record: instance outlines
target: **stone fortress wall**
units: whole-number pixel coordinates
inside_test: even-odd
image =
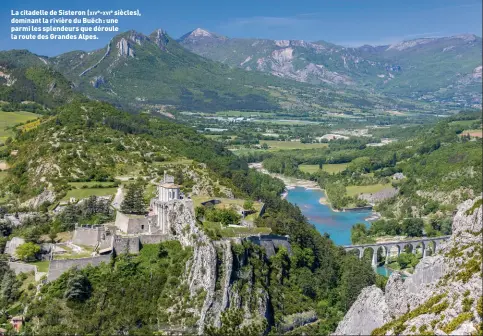
[[[264,248],[268,257],[273,256],[283,246],[288,252],[291,256],[292,252],[291,247],[288,236],[283,236],[270,234],[268,235],[250,236],[242,239],[248,241],[249,241]]]
[[[113,249],[117,255],[118,254],[126,253],[133,254],[138,254],[140,249],[139,237],[135,236],[131,237],[125,236],[116,236],[114,239]]]
[[[37,273],[37,267],[34,265],[18,262],[8,262],[9,267],[14,271],[17,275],[21,273],[28,273],[32,272]]]
[[[124,214],[119,211],[117,211],[116,215],[115,224],[118,229],[124,233],[129,234],[135,234],[148,233],[150,224],[154,221],[155,223],[156,219],[152,216],[148,217],[142,216],[130,215]]]
[[[109,263],[111,259],[111,254],[107,255],[102,255],[94,257],[86,258],[75,259],[55,260],[51,260],[49,271],[47,277],[48,282],[55,280],[68,270],[73,267],[80,269],[87,267],[88,265],[97,266],[104,262],[105,263]]]
[[[101,240],[105,240],[106,233],[104,225],[87,225],[85,226],[76,226],[73,236],[72,243],[78,245],[96,246]]]

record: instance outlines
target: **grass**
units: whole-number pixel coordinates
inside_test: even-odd
[[[451,125],[456,125],[466,127],[468,127],[474,124],[477,120],[478,119],[474,119],[472,120],[465,120],[453,121],[448,124]]]
[[[350,163],[341,163],[339,164],[323,164],[322,169],[324,171],[332,174],[336,174],[345,170],[349,164]]]
[[[300,171],[312,174],[318,172],[319,170],[319,165],[299,165],[298,167]]]
[[[264,113],[256,111],[239,111],[231,110],[229,111],[220,111],[216,112],[217,117],[218,116],[237,117],[245,117],[258,116],[256,117],[265,116],[272,116],[276,114],[272,113]]]
[[[266,227],[262,227],[258,228],[256,227],[252,228],[242,227],[225,227],[219,223],[207,222],[202,223],[206,229],[219,229],[222,237],[225,238],[231,237],[246,236],[262,234],[267,234],[271,233],[271,229]]]
[[[298,149],[305,149],[324,148],[328,147],[328,144],[322,143],[302,143],[298,141],[282,141],[272,140],[268,140],[266,141],[262,141],[260,144],[266,143],[270,148],[271,149],[277,150]]]
[[[77,189],[69,190],[66,195],[66,196],[62,198],[62,200],[67,201],[72,197],[76,198],[77,200],[90,197],[91,196],[104,196],[113,195],[117,192],[117,188],[87,188],[85,189]]]
[[[69,254],[56,254],[54,257],[55,260],[66,260],[75,259],[86,258],[91,257],[91,252],[86,251],[84,252]]]
[[[315,124],[319,124],[319,122],[304,120],[298,120],[294,119],[292,120],[274,119],[261,119],[263,120],[258,120],[257,122],[274,124],[275,125],[304,125]]]
[[[115,187],[115,183],[113,182],[99,182],[93,181],[91,182],[72,182],[68,183],[69,185],[78,189],[80,189],[84,187],[82,186],[87,186],[87,188],[91,188],[94,186],[110,187]]]
[[[170,161],[156,162],[153,164],[160,166],[177,165],[189,165],[193,163],[193,160],[187,159],[181,159],[174,161]]]
[[[11,130],[6,130],[5,128],[14,126],[14,125],[27,122],[27,121],[35,119],[39,117],[39,115],[34,113],[21,111],[15,112],[8,112],[0,111],[0,143],[2,143],[9,137],[13,136],[14,132]]]
[[[346,187],[347,195],[352,197],[358,195],[362,193],[374,193],[388,188],[392,188],[392,185],[389,183],[385,184],[379,184],[360,186],[348,186]]]
[[[71,240],[73,235],[73,231],[65,231],[63,232],[58,232],[55,240],[57,243],[61,242],[65,242]],[[45,242],[50,242],[50,239],[48,235],[46,234],[40,237],[41,240]],[[67,249],[66,246],[60,246],[63,248]]]
[[[5,171],[0,171],[0,182],[7,177],[7,172]]]
[[[28,263],[37,266],[38,273],[39,272],[48,272],[49,267],[50,263],[50,261],[46,260],[42,260],[44,261],[39,261]]]
[[[232,205],[243,207],[245,199],[233,199],[216,197],[198,196],[192,196],[194,207],[201,206],[201,203],[209,200],[216,199],[221,201],[221,203],[214,206],[217,208],[223,208]],[[253,221],[259,214],[264,204],[253,200],[253,206],[255,213],[246,216],[245,220],[249,221]]]
[[[328,147],[328,144],[322,143],[302,143],[298,141],[285,141],[269,140],[265,140],[260,142],[260,145],[263,145],[265,142],[269,147],[269,151],[289,150],[300,149],[311,149],[324,148]]]

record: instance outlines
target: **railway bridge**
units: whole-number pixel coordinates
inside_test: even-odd
[[[342,247],[347,251],[358,250],[359,252],[359,258],[361,259],[366,249],[372,249],[373,253],[372,258],[372,266],[375,267],[377,266],[377,253],[379,248],[383,248],[385,259],[386,257],[386,263],[387,265],[390,255],[390,253],[393,248],[397,248],[397,256],[399,256],[406,246],[409,246],[412,252],[412,253],[416,253],[417,246],[421,246],[423,258],[427,256],[427,252],[430,246],[433,254],[437,251],[440,244],[450,238],[448,234],[447,236],[431,237],[426,237],[418,239],[410,240],[388,242],[376,243],[372,244],[350,245],[346,245]]]

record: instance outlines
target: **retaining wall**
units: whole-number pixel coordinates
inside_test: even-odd
[[[8,262],[9,267],[14,271],[16,275],[20,274],[21,273],[28,273],[32,272],[36,273],[37,271],[37,267],[34,265],[24,263],[14,262]]]
[[[169,235],[157,234],[153,235],[140,235],[139,237],[141,245],[148,244],[157,244],[165,241],[170,240],[170,239]]]
[[[131,254],[138,254],[139,252],[140,246],[140,239],[138,236],[132,237],[115,236],[114,239],[114,243],[113,247],[116,254],[128,253]]]
[[[289,242],[288,237],[276,235],[261,235],[259,236],[251,236],[244,238],[249,241],[264,248],[268,257],[270,257],[275,254],[278,249],[282,247],[286,248],[289,254],[292,254],[291,246]]]
[[[101,236],[104,235],[105,237],[105,228],[100,226],[92,227],[81,227],[79,226],[75,228],[72,241],[75,244],[91,246],[96,246],[99,241],[101,241]]]
[[[59,277],[66,271],[73,267],[76,267],[80,269],[87,267],[88,265],[97,266],[101,264],[102,262],[109,263],[111,259],[111,255],[102,255],[94,257],[77,259],[57,260],[51,260],[48,273],[47,280],[49,282],[55,280]]]

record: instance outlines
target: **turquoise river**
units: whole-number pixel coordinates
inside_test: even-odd
[[[308,189],[301,187],[289,189],[286,198],[288,201],[300,207],[302,212],[321,234],[327,233],[334,242],[338,245],[351,245],[350,231],[353,225],[357,223],[363,223],[369,226],[369,222],[366,219],[372,215],[372,212],[368,210],[358,211],[349,211],[341,212],[333,211],[329,206],[320,203],[320,199],[325,196],[322,190],[318,189]],[[388,277],[392,271],[384,267],[378,267],[377,272]]]

